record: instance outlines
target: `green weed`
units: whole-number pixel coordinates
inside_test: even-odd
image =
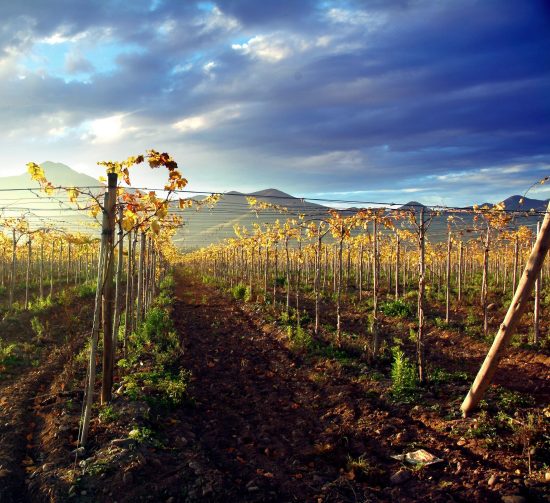
[[[132,400],[143,400],[152,406],[171,408],[184,404],[188,401],[188,386],[190,378],[190,372],[185,370],[180,370],[177,374],[158,368],[150,371],[136,372],[123,377],[123,392]]]
[[[236,285],[230,290],[232,295],[235,300],[245,300],[246,294],[247,296],[248,287],[245,285],[240,283]]]
[[[111,423],[116,421],[120,418],[120,414],[114,409],[112,405],[108,404],[102,407],[98,415],[99,419],[102,423]]]
[[[76,294],[80,299],[90,298],[94,297],[96,293],[96,285],[88,282],[78,286],[76,289]]]
[[[393,396],[400,400],[406,401],[415,397],[418,390],[418,379],[415,366],[410,361],[399,347],[392,348],[393,359],[391,367],[391,371],[392,387],[391,391]]]
[[[400,299],[389,301],[385,302],[380,305],[380,310],[384,315],[392,317],[407,318],[411,317],[413,313],[413,310],[410,304]]]
[[[287,333],[291,342],[292,348],[299,350],[308,350],[312,347],[313,339],[310,333],[305,329],[301,326],[291,327],[293,326],[287,326]]]

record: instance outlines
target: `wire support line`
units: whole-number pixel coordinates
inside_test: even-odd
[[[207,191],[180,189],[180,190],[167,191],[165,187],[121,187],[130,191],[151,191],[164,193],[202,195],[221,195],[225,197],[253,197],[258,199],[285,200],[290,200],[294,202],[300,201],[304,204],[310,201],[339,204],[351,204],[370,205],[374,207],[383,207],[389,211],[402,211],[407,209],[422,208],[422,207],[437,211],[476,212],[472,207],[464,207],[441,205],[423,205],[419,203],[403,203],[379,201],[335,199],[325,198],[298,197],[287,195],[265,195],[254,193],[241,193],[218,191]],[[40,190],[39,187],[30,187],[26,188],[8,188],[0,189],[0,192],[13,192],[30,191],[37,196],[36,191]],[[85,190],[98,189],[106,190],[104,185],[75,186],[70,188],[81,192]],[[502,211],[506,213],[519,214],[528,212],[528,210],[507,210],[505,207]],[[548,212],[545,210],[536,210],[530,214],[544,215]],[[54,189],[60,191],[70,187],[55,186]],[[344,212],[347,208],[334,208]]]

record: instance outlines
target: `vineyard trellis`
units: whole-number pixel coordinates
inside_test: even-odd
[[[536,236],[527,226],[508,226],[513,215],[502,206],[456,210],[420,207],[362,209],[354,212],[335,210],[297,215],[283,205],[249,199],[248,205],[258,216],[267,211],[281,216],[276,222],[255,225],[252,230],[236,226],[236,236],[182,256],[170,240],[182,220],[169,208],[176,203],[181,211],[192,206],[212,208],[222,196],[213,193],[201,201],[181,198],[186,182],[170,155],[151,151],[144,156],[131,157],[120,163],[101,163],[107,170],[108,185],[103,189],[79,187],[54,187],[37,164],[29,163],[29,172],[49,197],[61,189],[79,210],[103,217],[101,240],[91,234],[43,225],[31,225],[29,215],[5,216],[0,222],[5,232],[0,233],[0,282],[8,291],[9,307],[15,302],[15,285],[25,283],[24,306],[29,307],[34,283],[42,300],[64,285],[90,282],[95,275],[96,294],[83,417],[79,438],[80,446],[87,441],[96,381],[96,362],[99,335],[103,333],[101,403],[110,402],[118,348],[127,357],[129,335],[137,328],[151,306],[158,285],[171,263],[184,263],[224,287],[247,286],[247,297],[283,310],[287,318],[294,316],[298,329],[310,306],[309,292],[313,293],[313,337],[328,333],[327,322],[334,315],[334,345],[340,347],[345,339],[344,306],[363,304],[371,309],[364,322],[366,356],[376,360],[384,343],[380,317],[381,308],[390,301],[406,303],[416,297],[416,345],[418,377],[421,383],[428,378],[424,349],[427,295],[433,303],[444,302],[444,321],[449,326],[460,314],[457,309],[473,309],[475,293],[479,291],[485,337],[494,323],[489,314],[502,295],[523,296],[523,309],[527,308],[525,288],[516,288],[519,269],[527,262]],[[130,183],[130,168],[147,161],[151,168],[166,167],[169,176],[161,198],[155,191],[124,190],[119,182]],[[550,274],[549,264],[541,264],[534,283],[532,344],[539,345],[548,338],[541,329],[541,302]],[[448,216],[446,242],[429,239],[430,221]],[[466,231],[457,224],[465,214],[474,215],[474,225]],[[539,237],[547,230],[543,223]]]
[[[300,298],[313,291],[314,337],[319,335],[323,309],[331,311],[329,299],[334,301],[334,345],[342,346],[343,323],[342,302],[349,304],[363,301],[365,292],[371,291],[372,313],[364,330],[371,333],[371,341],[366,348],[371,358],[375,358],[380,350],[380,332],[378,324],[379,304],[381,297],[386,303],[417,296],[417,322],[415,334],[418,377],[420,382],[427,381],[428,375],[424,346],[426,325],[426,296],[437,303],[443,303],[443,320],[449,326],[459,315],[457,309],[475,309],[475,294],[477,290],[483,320],[480,335],[487,338],[496,321],[491,314],[502,298],[502,294],[516,292],[517,271],[527,260],[536,236],[527,226],[513,223],[513,214],[500,205],[442,211],[425,207],[405,207],[394,210],[361,210],[354,212],[329,210],[326,216],[299,214],[273,224],[255,224],[253,233],[242,227],[236,227],[236,237],[185,254],[184,262],[208,280],[228,289],[240,284],[247,285],[247,297],[277,306],[278,285],[284,285],[286,295],[285,316],[290,317],[290,293],[294,291],[296,324],[300,327]],[[540,294],[549,277],[549,267],[541,264],[533,309],[534,316],[530,344],[540,345]],[[447,218],[446,242],[430,240],[428,230],[434,218]],[[276,211],[282,215],[290,210],[265,203],[259,209],[257,200],[248,202],[255,212]],[[285,259],[281,265],[278,260],[279,240],[284,243]],[[460,225],[465,215],[473,217],[470,226]],[[417,264],[416,285],[414,281],[413,264]],[[261,284],[263,295],[253,295]],[[454,299],[455,313],[450,309]]]

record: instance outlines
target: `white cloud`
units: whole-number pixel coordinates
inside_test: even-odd
[[[204,18],[202,18],[198,24],[202,26],[202,32],[222,31],[227,32],[234,31],[240,28],[241,25],[237,19],[224,13],[216,6],[211,9]]]
[[[321,170],[328,168],[332,169],[357,170],[364,169],[368,163],[366,157],[360,150],[350,150],[346,151],[334,151],[318,155],[308,157],[299,161],[299,164],[305,167],[318,169]]]
[[[212,78],[215,76],[214,71],[214,69],[218,66],[216,62],[214,61],[210,61],[203,65],[203,70],[205,74]]]
[[[173,124],[173,127],[184,133],[191,132],[207,128],[208,126],[208,122],[205,116],[190,116],[178,122]]]
[[[327,13],[328,20],[334,23],[351,25],[363,28],[369,31],[376,29],[384,25],[387,21],[387,15],[383,14],[357,10],[349,10],[338,8],[332,8]]]
[[[114,115],[109,117],[94,120],[84,124],[85,133],[82,135],[81,139],[90,141],[93,143],[108,143],[113,142],[121,138],[126,133],[135,129],[136,128],[124,127],[123,122],[124,115]]]
[[[241,107],[238,105],[230,105],[206,113],[201,115],[191,116],[185,118],[173,124],[173,128],[174,128],[183,133],[190,133],[213,128],[217,125],[237,118],[241,116]]]
[[[248,55],[272,63],[278,62],[289,57],[293,52],[292,47],[281,37],[274,35],[265,36],[259,35],[252,38],[247,42],[242,44],[233,44],[232,49],[243,54]]]
[[[160,34],[165,36],[171,34],[177,26],[177,24],[175,20],[171,19],[166,19],[158,28],[158,30]]]
[[[332,41],[332,37],[327,35],[325,35],[317,38],[315,44],[318,47],[324,48],[329,46],[330,45]]]
[[[79,41],[87,36],[87,32],[80,32],[74,35],[67,35],[62,31],[58,31],[47,37],[44,37],[36,42],[48,45],[56,45],[68,43],[73,43]]]

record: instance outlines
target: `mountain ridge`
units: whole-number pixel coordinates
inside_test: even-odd
[[[55,186],[95,186],[99,185],[99,181],[88,175],[81,173],[62,163],[58,163],[50,161],[46,161],[40,164],[44,171],[47,179]],[[38,182],[32,180],[29,174],[26,172],[18,175],[0,176],[0,183],[4,189],[12,189],[39,188]]]

